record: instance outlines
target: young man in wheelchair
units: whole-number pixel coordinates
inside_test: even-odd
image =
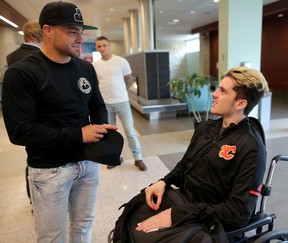
[[[217,90],[212,95],[213,101],[210,113],[222,117],[217,120],[202,122],[195,131],[188,148],[182,159],[171,172],[157,182],[145,189],[146,202],[150,209],[161,212],[144,220],[135,225],[136,232],[148,232],[172,226],[176,222],[184,218],[189,221],[189,216],[196,217],[190,212],[195,209],[195,205],[206,205],[226,229],[246,226],[256,206],[257,199],[260,194],[263,176],[265,171],[266,157],[266,151],[263,139],[253,124],[249,121],[248,114],[259,102],[265,93],[269,92],[268,84],[261,72],[245,67],[236,67],[227,71]],[[178,186],[181,193],[187,197],[189,203],[175,206],[165,209],[161,209],[161,204],[165,191],[172,185]]]

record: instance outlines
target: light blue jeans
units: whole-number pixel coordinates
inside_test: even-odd
[[[92,243],[92,229],[94,218],[94,209],[96,201],[96,194],[98,186],[99,176],[99,164],[91,161],[87,161],[74,162],[55,168],[42,169],[29,167],[29,178],[31,197],[35,221],[35,229],[37,236],[37,243],[66,243],[66,237],[67,217],[69,214],[70,224],[69,234],[70,236],[70,243]]]
[[[134,160],[142,160],[142,153],[140,144],[134,129],[134,125],[132,113],[130,105],[128,101],[124,102],[122,102],[114,104],[106,104],[106,106],[108,113],[108,122],[111,124],[116,125],[116,115],[118,116],[121,122],[125,132],[128,142],[130,150],[133,154]]]

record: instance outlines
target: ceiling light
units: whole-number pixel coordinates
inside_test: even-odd
[[[194,14],[196,12],[192,10],[191,9],[190,14]]]
[[[279,13],[277,16],[277,17],[281,18],[285,15],[283,13]]]
[[[110,21],[110,18],[106,17],[108,18],[105,18],[106,21]]]
[[[12,26],[16,28],[18,28],[18,25],[7,19],[1,15],[0,14],[0,19],[4,21]]]
[[[165,12],[162,10],[160,10],[159,13],[162,14]]]
[[[213,0],[214,3],[217,3],[221,0]]]
[[[179,19],[173,19],[174,24],[175,23],[178,23],[179,21]]]
[[[114,8],[110,8],[110,11],[113,12],[114,12]]]
[[[18,35],[19,34],[23,36],[24,34],[24,32],[22,31],[18,31]]]

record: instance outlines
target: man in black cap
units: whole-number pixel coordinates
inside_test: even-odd
[[[84,151],[88,143],[100,144],[102,138],[106,138],[108,132],[118,129],[107,122],[107,111],[99,89],[95,70],[91,64],[79,58],[82,41],[82,33],[84,29],[97,29],[96,27],[84,25],[81,13],[78,7],[73,4],[65,2],[51,2],[44,6],[40,14],[39,23],[43,32],[43,46],[41,51],[27,57],[15,64],[5,72],[3,84],[3,115],[7,131],[11,142],[18,145],[26,146],[31,197],[35,219],[35,228],[37,235],[37,242],[65,242],[66,238],[67,210],[69,212],[70,222],[70,242],[91,242],[97,188],[99,177],[99,164],[91,161],[97,161],[97,155],[92,157]],[[119,159],[120,151],[114,155]],[[113,160],[112,156],[106,157]]]

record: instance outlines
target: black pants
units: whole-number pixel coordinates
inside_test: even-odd
[[[168,208],[172,207],[176,205],[180,205],[189,202],[187,198],[177,190],[169,189],[171,190],[166,190],[162,200],[162,203],[159,210],[155,211],[152,210],[145,204],[140,207],[131,215],[130,220],[127,221],[130,237],[130,242],[135,243],[173,243],[177,242],[186,243],[206,243],[219,242],[223,243],[228,242],[226,236],[225,232],[220,222],[215,217],[211,218],[207,213],[207,218],[206,222],[198,222],[198,218],[197,213],[195,213],[195,218],[185,223],[177,225],[176,223],[170,227],[161,229],[150,233],[146,233],[137,231],[135,229],[138,223]],[[199,210],[195,205],[195,210],[191,209],[196,212]]]

